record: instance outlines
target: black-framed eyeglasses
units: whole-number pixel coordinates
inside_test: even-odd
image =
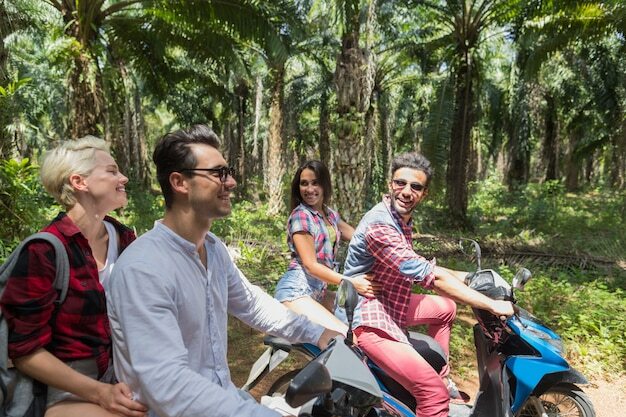
[[[225,166],[217,168],[196,168],[184,169],[179,172],[192,172],[199,171],[217,173],[219,178],[222,183],[226,182],[229,176],[234,176],[235,170],[230,167]]]
[[[426,189],[426,186],[420,183],[413,183],[409,183],[407,181],[399,179],[393,179],[392,181],[394,188],[399,189],[404,189],[408,183],[410,187],[412,191],[416,192],[420,192]]]

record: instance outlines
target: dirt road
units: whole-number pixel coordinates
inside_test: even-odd
[[[626,416],[626,376],[623,376],[613,381],[599,380],[594,380],[587,386],[581,386],[590,399],[596,412],[596,417],[622,417]],[[478,387],[478,383],[477,379],[470,379],[462,381],[456,381],[459,388],[470,394],[473,400]]]

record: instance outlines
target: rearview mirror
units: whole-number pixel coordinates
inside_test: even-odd
[[[477,269],[481,271],[481,249],[479,245],[476,241],[471,239],[461,238],[459,241],[459,245],[460,249],[463,253],[475,258],[477,265]]]
[[[328,370],[323,364],[316,360],[312,360],[294,378],[289,385],[285,397],[286,402],[293,407],[299,407],[319,395],[329,392],[332,388],[332,379]]]
[[[514,288],[521,290],[523,290],[525,285],[529,281],[532,276],[531,272],[528,269],[524,268],[520,268],[517,272],[513,279],[512,284]]]
[[[349,319],[352,315],[358,303],[358,293],[355,288],[351,281],[343,279],[340,284],[337,291],[337,302],[340,307],[344,308]]]

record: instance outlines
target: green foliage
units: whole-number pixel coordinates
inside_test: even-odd
[[[436,190],[443,189],[443,184],[445,181],[445,174],[448,160],[448,150],[454,117],[454,84],[452,78],[446,77],[439,80],[433,92],[431,99],[426,127],[424,131],[424,137],[422,146],[424,154],[428,155],[429,159],[433,165],[434,170],[440,174],[433,177],[432,186]]]
[[[289,260],[289,256],[286,246],[286,218],[278,217],[270,217],[267,213],[267,204],[256,205],[246,200],[234,205],[231,215],[224,219],[217,220],[212,226],[211,231],[224,240],[234,250],[237,265],[251,281],[264,287],[271,294],[275,285],[280,276],[286,271]]]
[[[133,228],[138,236],[153,228],[154,221],[162,217],[164,212],[165,207],[164,200],[161,194],[156,195],[136,188],[136,186],[129,183],[126,187],[128,194],[128,204],[126,208],[121,211],[120,220]]]
[[[626,322],[623,318],[626,313],[626,300],[622,289],[609,290],[606,284],[600,281],[582,282],[578,284],[571,284],[572,279],[565,271],[544,271],[531,280],[524,292],[519,292],[520,304],[532,312],[557,332],[564,340],[568,358],[574,365],[583,367],[586,374],[618,374],[626,371]]]
[[[568,255],[583,254],[624,262],[626,226],[626,197],[624,193],[594,190],[574,194],[566,192],[562,184],[556,181],[528,185],[511,193],[494,175],[471,187],[469,214],[474,226],[473,237],[486,246],[534,247],[543,252]],[[520,305],[532,312],[564,338],[568,360],[587,375],[625,373],[626,369],[626,323],[623,319],[626,307],[624,292],[626,285],[623,266],[610,270],[569,267],[550,267],[529,261],[534,275],[525,292],[518,293]],[[453,330],[451,341],[451,356],[456,368],[461,374],[472,367],[473,353],[470,312],[466,307],[459,306],[459,319]],[[437,235],[462,236],[458,230],[449,230],[441,203],[431,199],[419,208],[416,214],[420,232]],[[438,259],[439,264],[459,270],[472,270],[476,267],[461,258]],[[487,257],[482,266],[496,268],[509,282],[516,268],[495,264]],[[434,253],[441,249],[436,242],[430,244],[420,242],[416,247],[417,252]]]
[[[22,239],[38,230],[46,224],[58,207],[53,205],[53,201],[44,191],[40,183],[38,173],[38,167],[30,162],[26,157],[20,161],[13,159],[0,161],[0,217],[2,221],[0,225],[0,262],[4,259]]]
[[[558,252],[579,253],[618,259],[622,258],[626,252],[626,242],[623,238],[626,234],[626,193],[592,190],[579,194],[566,193],[561,182],[551,181],[541,184],[530,184],[511,193],[493,177],[474,186],[475,190],[470,203],[470,215],[480,234],[491,239],[498,239],[520,244],[541,245],[544,249],[553,249]]]

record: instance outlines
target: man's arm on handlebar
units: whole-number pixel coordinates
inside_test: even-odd
[[[486,310],[497,316],[504,316],[508,317],[512,316],[514,312],[512,303],[508,301],[494,300],[470,288],[459,279],[459,275],[455,275],[445,268],[435,266],[434,271],[435,276],[434,287],[435,291],[454,300],[471,306],[477,308]],[[467,273],[464,273],[463,280]]]

